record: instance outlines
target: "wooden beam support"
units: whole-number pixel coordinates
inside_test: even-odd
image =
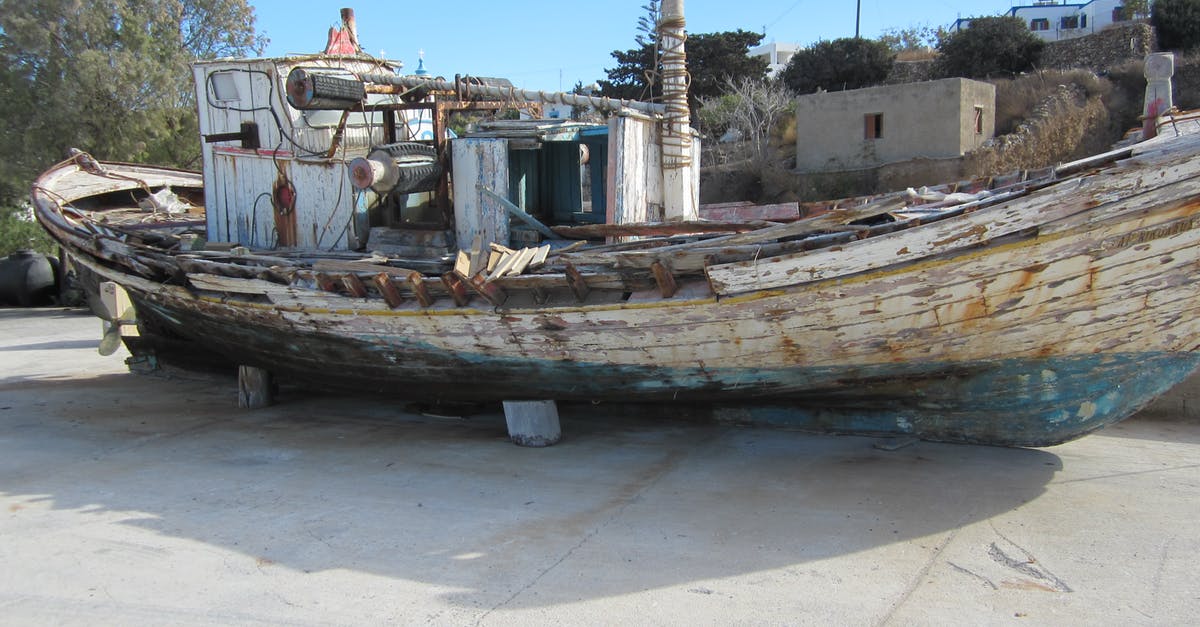
[[[420,272],[413,271],[408,275],[407,279],[414,294],[421,306],[427,308],[432,306],[435,300],[430,292],[423,276]]]
[[[390,308],[394,309],[400,307],[403,303],[403,298],[399,289],[393,282],[391,276],[386,273],[381,272],[373,277],[373,281]]]
[[[590,288],[582,275],[574,265],[569,262],[564,262],[565,272],[567,279],[568,285],[579,302],[583,302],[587,297],[590,292]]]
[[[340,284],[332,277],[324,273],[319,272],[314,275],[320,289],[327,292],[336,293],[340,293]]]
[[[365,298],[369,295],[365,286],[356,274],[345,274],[340,277],[342,285],[345,287],[347,292],[351,295],[358,298]]]
[[[661,261],[655,261],[651,266],[651,270],[663,298],[671,298],[676,293],[678,288],[673,275],[669,267]]]
[[[268,407],[274,403],[274,382],[271,373],[267,370],[255,367],[240,365],[238,373],[238,407],[246,409],[256,409]]]
[[[464,279],[454,272],[449,272],[442,275],[442,280],[449,294],[457,306],[461,307],[467,305],[470,299],[470,293]]]
[[[498,307],[504,304],[507,299],[507,294],[503,288],[496,284],[488,282],[481,274],[470,278],[467,283],[475,292],[493,305]]]

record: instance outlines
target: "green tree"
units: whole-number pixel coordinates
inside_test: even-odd
[[[1039,61],[1045,43],[1031,32],[1023,20],[1013,16],[971,18],[969,28],[953,33],[939,44],[941,72],[946,77],[980,78],[1003,75],[1012,75],[1032,69]]]
[[[1123,4],[1121,8],[1122,12],[1122,18],[1126,20],[1145,18],[1150,14],[1149,0],[1124,0]]]
[[[895,53],[918,51],[935,48],[948,33],[941,27],[935,28],[928,26],[920,26],[901,29],[893,28],[884,30],[883,34],[879,37],[879,41],[887,45]]]
[[[31,211],[15,207],[0,207],[0,259],[18,250],[27,248],[51,255],[54,251],[54,244],[46,231],[34,220]]]
[[[1189,51],[1200,47],[1200,0],[1156,0],[1151,10],[1151,23],[1156,30],[1160,47],[1167,50]]]
[[[685,42],[691,79],[688,96],[692,111],[698,110],[700,99],[720,96],[728,78],[760,80],[766,77],[767,67],[765,60],[748,56],[748,49],[761,43],[762,35],[740,30],[712,33],[690,34]],[[609,80],[599,81],[601,94],[610,97],[655,101],[661,97],[660,71],[656,42],[641,39],[638,48],[611,53],[617,63],[615,68],[605,70]]]
[[[198,160],[199,144],[190,63],[197,59],[260,51],[266,40],[255,34],[253,9],[243,0],[0,0],[0,92],[0,119],[6,120],[0,133],[0,205],[11,205],[26,197],[30,183],[37,173],[64,157],[67,147],[79,147],[102,159],[153,162],[194,168]]]
[[[808,94],[820,89],[835,91],[861,88],[880,84],[886,79],[893,65],[895,54],[885,42],[860,38],[842,38],[830,41],[820,41],[794,54],[786,68],[780,74],[779,79],[796,94]]]

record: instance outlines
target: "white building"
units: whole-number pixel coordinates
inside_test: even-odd
[[[749,50],[747,54],[753,58],[760,58],[767,62],[768,68],[768,76],[774,78],[786,67],[795,53],[800,50],[801,46],[797,44],[772,42],[758,46]]]
[[[1124,0],[1093,0],[1081,3],[1070,3],[1057,0],[1034,0],[1031,4],[1014,6],[1004,14],[1016,17],[1024,21],[1031,31],[1045,41],[1054,41],[1073,38],[1095,33],[1115,23],[1124,22]],[[970,27],[971,18],[959,18],[948,28],[952,33]]]

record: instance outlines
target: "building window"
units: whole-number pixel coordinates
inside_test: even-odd
[[[882,138],[882,113],[865,114],[865,139],[870,140]]]
[[[1087,15],[1085,14],[1086,15],[1081,15],[1079,19],[1079,27],[1082,28],[1087,28]]]
[[[1064,30],[1075,29],[1079,28],[1079,17],[1077,16],[1065,16],[1060,19],[1060,29]]]
[[[974,123],[975,133],[981,136],[984,132],[984,111],[983,107],[977,106],[974,109]]]
[[[1048,18],[1037,18],[1031,20],[1030,25],[1030,30],[1035,31],[1049,31],[1049,22]]]

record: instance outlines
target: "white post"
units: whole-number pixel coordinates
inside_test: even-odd
[[[1174,53],[1154,53],[1146,57],[1144,67],[1144,75],[1147,80],[1147,85],[1145,95],[1143,119],[1143,139],[1153,138],[1157,133],[1158,118],[1164,115],[1173,107],[1172,87],[1171,80],[1174,73]]]

